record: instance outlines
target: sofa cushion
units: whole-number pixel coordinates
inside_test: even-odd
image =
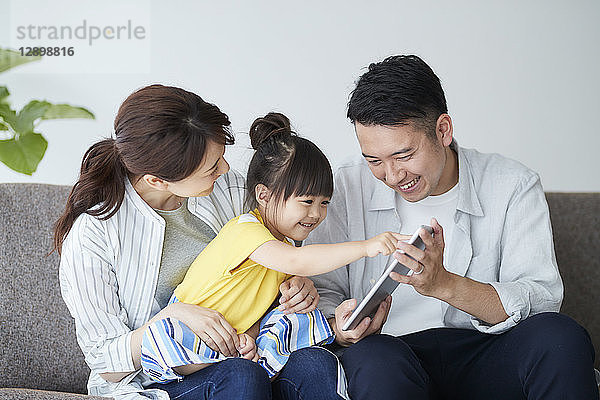
[[[89,372],[75,339],[74,324],[60,294],[58,279],[59,256],[55,253],[46,258],[52,242],[52,225],[64,208],[70,187],[41,184],[0,184],[0,273],[3,278],[0,283],[0,386],[17,387],[86,394],[86,383]],[[565,298],[562,311],[583,325],[591,335],[596,349],[600,348],[600,314],[598,310],[600,299],[600,193],[548,193],[547,197],[551,214],[558,263],[565,285]],[[596,367],[600,365],[597,358]]]
[[[56,252],[49,256],[52,240],[52,226],[64,208],[70,187],[41,184],[0,184],[0,271],[3,278],[0,282],[0,319],[1,323],[0,366],[0,385],[4,387],[18,387],[77,393],[87,393],[86,387],[89,370],[74,336],[74,323],[60,294],[58,275],[59,258]]]
[[[111,398],[84,395],[68,393],[26,389],[17,389],[9,388],[7,389],[0,389],[0,400],[108,400]]]
[[[556,255],[559,268],[565,287],[565,293],[561,312],[570,316],[587,329],[591,336],[595,349],[600,349],[600,193],[546,193],[553,230]],[[595,367],[600,369],[600,357],[596,356]]]

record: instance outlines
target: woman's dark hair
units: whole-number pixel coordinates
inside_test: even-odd
[[[229,129],[230,119],[214,105],[206,102],[198,95],[179,88],[160,85],[152,85],[140,89],[130,95],[119,108],[114,124],[115,138],[105,139],[91,146],[84,155],[78,180],[73,187],[68,198],[65,211],[55,224],[54,237],[54,249],[60,253],[63,242],[77,217],[84,213],[106,220],[117,212],[123,201],[125,190],[125,178],[133,178],[148,174],[173,182],[181,180],[191,175],[201,164],[209,140],[221,144],[232,144],[234,139]]]
[[[319,148],[312,142],[295,134],[291,129],[289,120],[285,115],[273,112],[254,121],[249,132],[252,147],[256,150],[250,162],[247,175],[247,187],[246,204],[251,209],[257,208],[255,189],[258,184],[264,184],[271,192],[275,199],[286,200],[292,196],[320,196],[331,197],[333,190],[333,175],[329,161]]]
[[[405,125],[412,122],[421,128],[425,129],[428,134],[435,136],[435,128],[438,117],[447,111],[446,99],[439,79],[432,70],[422,59],[415,55],[399,55],[391,56],[380,62],[370,64],[367,71],[358,80],[349,100],[347,116],[353,123],[357,122],[363,125],[379,125],[392,126]]]

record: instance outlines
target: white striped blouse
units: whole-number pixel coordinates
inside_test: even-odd
[[[119,398],[135,398],[147,378],[142,374],[133,374],[117,384],[107,382],[99,376],[100,373],[134,371],[130,343],[132,330],[137,329],[149,320],[156,287],[164,236],[165,222],[137,193],[127,178],[123,203],[115,215],[104,221],[85,213],[78,217],[63,244],[59,272],[62,295],[75,321],[77,339],[91,372],[87,387],[90,394],[104,396],[126,395]],[[189,198],[188,205],[190,212],[205,222],[217,233],[229,219],[244,213],[245,182],[240,174],[232,170],[216,180],[212,194],[205,197]],[[146,393],[154,397],[164,397],[159,393]]]

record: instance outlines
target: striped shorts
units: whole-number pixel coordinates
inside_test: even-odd
[[[176,319],[167,318],[155,322],[148,327],[143,336],[141,352],[141,363],[143,372],[156,382],[163,383],[184,379],[181,375],[175,372],[173,368],[184,365],[214,363],[228,358],[209,347],[188,327]],[[269,312],[260,322],[260,332],[256,340],[257,352],[259,356],[258,362],[267,372],[270,378],[276,375],[283,367],[293,351],[303,348],[333,342],[334,334],[323,314],[317,309],[307,314],[284,314],[276,309]]]

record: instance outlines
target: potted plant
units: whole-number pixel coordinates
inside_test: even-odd
[[[53,119],[80,118],[95,119],[94,115],[87,109],[66,104],[55,104],[45,101],[33,100],[28,103],[18,112],[12,109],[7,99],[10,94],[6,86],[0,86],[0,161],[13,170],[30,176],[35,172],[47,149],[47,141],[37,130],[38,124],[44,120]],[[0,49],[0,73],[19,65],[38,60],[42,57],[36,56],[32,57],[22,56],[20,52],[8,49]]]

